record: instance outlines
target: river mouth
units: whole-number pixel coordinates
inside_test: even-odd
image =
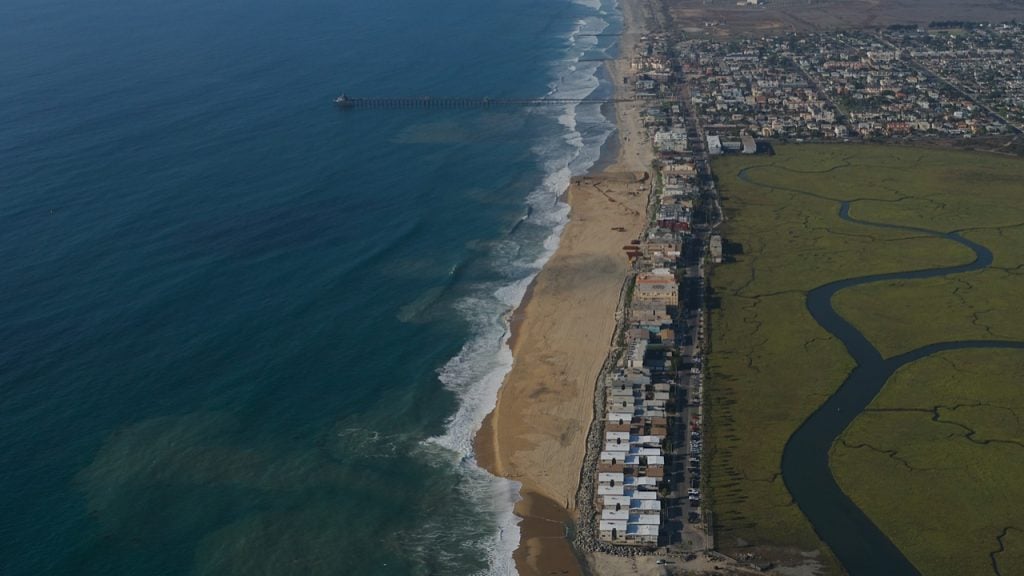
[[[960,244],[974,252],[974,260],[965,264],[862,276],[826,283],[808,292],[805,301],[806,307],[817,324],[842,343],[856,365],[836,391],[803,422],[787,441],[782,456],[781,473],[787,489],[820,538],[830,547],[847,573],[853,576],[891,575],[896,576],[921,573],[901,551],[839,487],[829,466],[829,452],[835,441],[867,407],[899,368],[937,353],[958,349],[1001,348],[1024,349],[1024,342],[1001,340],[964,340],[930,344],[899,355],[887,358],[855,327],[834,309],[833,297],[844,289],[880,282],[931,278],[976,271],[991,266],[993,259],[991,250],[954,232],[944,232],[922,228],[862,220],[850,215],[850,202],[830,198],[808,191],[766,184],[752,178],[747,167],[737,173],[738,179],[755,186],[811,196],[835,202],[840,219],[860,226],[892,229],[941,238]]]

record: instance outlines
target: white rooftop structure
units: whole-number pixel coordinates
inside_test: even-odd
[[[607,508],[609,507],[613,508],[617,506],[627,509],[631,507],[631,503],[632,501],[630,497],[624,495],[620,496],[616,495],[611,495],[603,497],[603,505]]]
[[[605,434],[606,441],[614,442],[620,439],[624,444],[628,444],[630,439],[630,434],[627,432],[619,432],[607,431]]]
[[[617,484],[613,486],[605,484],[600,484],[597,488],[598,495],[605,496],[620,496],[625,494],[625,486],[622,484]]]
[[[708,135],[706,139],[707,140],[708,150],[709,154],[713,155],[722,154],[722,145],[720,137],[716,135]]]
[[[600,531],[610,531],[616,529],[623,533],[627,528],[627,524],[626,520],[620,521],[602,520],[600,523]]]
[[[660,516],[656,514],[636,514],[634,515],[629,515],[628,520],[629,524],[652,525],[656,526],[660,524]]]
[[[634,406],[638,403],[639,399],[632,393],[627,396],[623,395],[613,396],[608,400],[607,405],[610,410],[618,410],[632,412]]]
[[[633,416],[633,412],[616,411],[614,412],[609,412],[607,415],[607,420],[610,422],[627,424],[631,422]]]
[[[648,466],[664,466],[665,461],[664,456],[658,455],[656,456],[646,456],[646,461]],[[619,461],[627,465],[640,465],[640,455],[636,454],[627,454],[624,460]]]
[[[598,474],[598,481],[603,484],[608,482],[608,484],[613,483],[621,484],[625,482],[624,474],[620,472],[602,472]]]
[[[599,524],[600,536],[603,540],[610,541],[619,541],[624,540],[628,529],[626,520],[601,520]]]
[[[613,508],[607,508],[602,510],[601,517],[602,520],[628,520],[630,518],[630,511],[627,509],[616,510]]]
[[[603,463],[611,463],[613,460],[618,463],[622,463],[627,462],[627,453],[624,451],[602,451],[599,457],[599,461]]]
[[[632,385],[626,385],[623,389],[621,385],[617,385],[609,388],[610,393],[608,398],[620,401],[626,399],[631,399],[635,397],[636,393]]]
[[[632,369],[639,369],[643,367],[643,362],[646,352],[648,344],[648,340],[644,339],[640,339],[633,342],[628,349],[628,353],[627,366]]]
[[[655,512],[660,512],[661,508],[661,502],[658,500],[645,500],[635,499],[630,501],[629,508],[634,511]],[[606,500],[606,506],[607,504],[607,498]]]
[[[622,492],[625,494],[632,500],[657,500],[658,496],[656,492],[652,491],[646,491],[638,490],[631,488],[630,490]]]
[[[630,476],[626,478],[625,483],[628,486],[643,489],[654,489],[657,487],[658,479],[651,477],[636,477]]]
[[[650,538],[652,537],[656,539],[658,535],[658,525],[638,524],[630,524],[627,529],[627,536],[634,536]]]

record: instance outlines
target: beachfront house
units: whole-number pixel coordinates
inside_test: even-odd
[[[599,462],[609,464],[625,463],[627,460],[627,451],[601,451],[599,458]]]
[[[631,513],[660,514],[661,508],[661,500],[650,500],[632,499],[628,501],[628,506]]]
[[[672,319],[664,304],[639,304],[630,310],[630,320],[632,324],[651,332],[659,331],[663,325],[671,324]]]
[[[622,495],[624,496],[605,496],[599,499],[601,509],[609,508],[619,510],[632,510],[632,501],[628,496]]]
[[[648,344],[648,340],[644,339],[639,339],[631,342],[627,351],[627,358],[626,363],[628,368],[635,370],[639,370],[643,368],[644,360]]]
[[[601,540],[616,543],[624,543],[627,529],[627,521],[623,520],[617,521],[601,520],[599,526],[599,536]]]
[[[658,541],[659,526],[648,524],[630,524],[627,528],[627,533],[625,539],[631,544],[647,546],[656,546]]]
[[[659,269],[655,271],[642,273],[637,276],[633,296],[635,302],[647,304],[660,304],[674,306],[678,304],[679,300],[678,284],[672,272],[664,273]]]
[[[607,507],[601,510],[601,520],[616,521],[628,521],[630,518],[630,509],[618,509]]]
[[[687,135],[685,129],[677,128],[673,128],[669,130],[661,130],[655,133],[654,138],[654,146],[660,152],[685,152],[687,149]]]
[[[628,432],[624,432],[606,431],[605,436],[605,450],[610,452],[613,451],[628,450],[630,435]]]

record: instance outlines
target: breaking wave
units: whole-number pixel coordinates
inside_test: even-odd
[[[520,483],[492,476],[476,465],[472,441],[486,415],[493,410],[500,387],[514,360],[509,345],[511,312],[521,304],[531,282],[558,247],[560,237],[569,217],[569,206],[561,199],[573,176],[586,173],[599,160],[603,145],[616,128],[597,103],[575,103],[535,110],[550,127],[549,133],[532,148],[545,176],[526,198],[527,216],[490,252],[491,266],[503,281],[478,285],[472,294],[455,303],[456,310],[473,328],[472,335],[459,352],[439,370],[439,380],[459,398],[458,409],[448,422],[444,434],[427,441],[451,451],[451,459],[466,480],[459,486],[470,499],[498,521],[488,547],[490,575],[516,575],[512,554],[519,544],[519,520],[512,511],[519,498]],[[609,83],[601,78],[601,60],[592,56],[603,51],[601,33],[609,26],[608,17],[599,0],[574,1],[594,13],[578,20],[566,40],[564,57],[550,64],[549,95],[571,100],[610,94]],[[534,234],[523,232],[528,227]]]

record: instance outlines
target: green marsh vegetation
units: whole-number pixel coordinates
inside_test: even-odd
[[[899,369],[873,403],[860,415],[832,448],[831,464],[841,487],[924,574],[993,574],[995,565],[1003,575],[1024,573],[1024,427],[1020,419],[1024,414],[1024,350],[983,350],[944,351]]]
[[[974,253],[959,244],[921,232],[864,226],[839,219],[839,201],[851,201],[851,214],[858,219],[943,231],[962,230],[965,237],[988,246],[996,256],[992,269],[947,278],[869,285],[840,292],[833,303],[886,357],[933,342],[983,338],[1024,339],[1024,305],[1014,301],[1024,286],[1024,217],[1024,162],[1017,159],[966,152],[858,145],[779,146],[776,157],[719,157],[714,165],[728,218],[722,234],[732,248],[730,261],[713,269],[710,375],[705,397],[709,405],[707,450],[708,501],[715,514],[717,545],[727,553],[756,552],[768,557],[795,557],[797,551],[821,551],[821,559],[836,569],[833,560],[790,497],[779,474],[782,450],[789,436],[812,411],[840,385],[853,365],[842,345],[816,324],[804,306],[807,291],[831,281],[873,274],[958,265],[973,261]],[[890,487],[892,493],[919,489],[888,473],[892,459],[881,453],[888,466],[856,464],[833,469],[845,491],[863,474],[877,474],[871,486]],[[931,548],[958,546],[963,555],[973,543],[958,537],[955,518],[945,518],[946,538],[917,538]],[[891,532],[885,515],[898,515],[893,507],[866,507],[859,498],[873,499],[871,492],[855,497],[852,487],[848,493],[902,549],[905,544]],[[890,437],[885,449],[913,435],[898,416],[890,425],[871,425],[872,434]],[[934,514],[947,494],[970,488],[961,486],[918,495],[919,515]],[[1004,561],[1015,553],[1008,546],[1015,540],[1024,548],[1024,534],[1008,531]],[[851,449],[844,461],[879,457],[879,452]],[[1007,510],[1006,500],[989,493],[976,499]],[[1024,355],[1021,351],[960,351],[961,355],[986,354]],[[997,547],[995,536],[984,532],[992,546],[974,551],[984,556]],[[920,555],[935,552],[903,550],[917,566]],[[1014,477],[991,472],[994,483]],[[975,517],[984,519],[988,511],[977,507]],[[1024,445],[1001,447],[1019,450],[1024,461]],[[846,433],[859,429],[866,413]],[[760,186],[739,178],[742,171]],[[936,424],[922,416],[920,425]],[[901,518],[917,517],[903,509]]]

